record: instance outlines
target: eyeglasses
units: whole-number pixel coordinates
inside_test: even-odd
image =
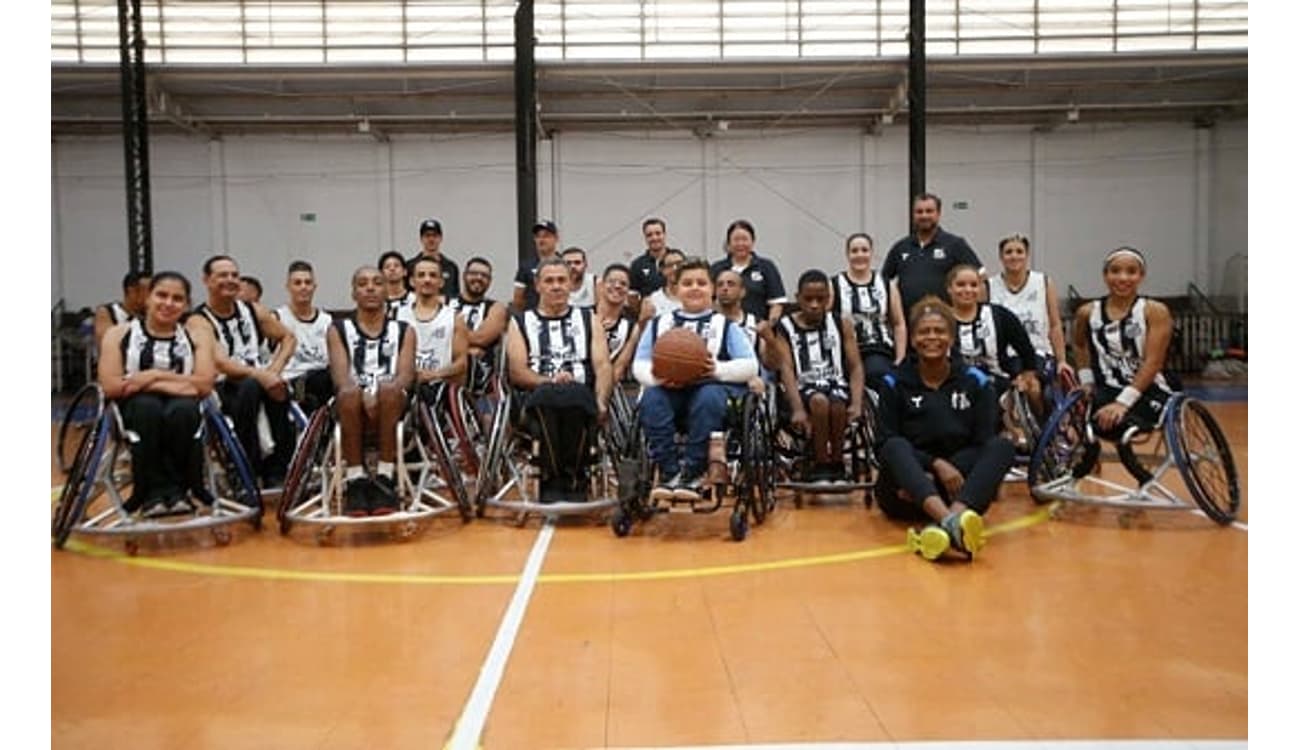
[[[470,271],[468,270],[464,272],[465,278],[475,277],[491,279],[491,274],[487,272],[479,271]]]

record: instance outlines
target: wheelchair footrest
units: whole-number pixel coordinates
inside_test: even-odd
[[[869,489],[874,486],[874,482],[851,482],[847,481],[837,482],[802,482],[793,481],[789,482],[777,482],[774,487],[781,489],[789,489],[810,494],[824,494],[829,495],[842,494]]]

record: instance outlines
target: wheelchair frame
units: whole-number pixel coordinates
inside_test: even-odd
[[[520,514],[519,523],[525,522],[529,515],[539,515],[547,518],[596,512],[617,505],[618,499],[614,493],[614,468],[604,431],[598,430],[592,448],[599,455],[588,465],[590,492],[594,498],[581,502],[541,503],[536,486],[540,471],[531,461],[538,453],[538,437],[524,441],[516,428],[515,400],[519,397],[506,381],[504,373],[499,370],[496,376],[497,401],[494,406],[492,423],[488,431],[476,487],[475,513],[482,518],[489,506]],[[515,498],[508,497],[512,488],[517,493]]]
[[[1078,503],[1124,509],[1120,524],[1127,525],[1135,513],[1147,510],[1198,510],[1220,526],[1233,523],[1240,505],[1239,480],[1231,449],[1216,420],[1201,402],[1177,391],[1166,401],[1154,430],[1142,434],[1131,431],[1118,441],[1120,460],[1138,485],[1134,488],[1084,471],[1079,462],[1086,459],[1088,443],[1096,443],[1091,426],[1092,406],[1090,397],[1083,390],[1075,390],[1061,403],[1048,421],[1030,462],[1029,477],[1032,497],[1040,502]],[[1172,469],[1177,469],[1191,501],[1169,487],[1163,477]],[[1135,436],[1156,441],[1150,453],[1140,456],[1132,451]],[[1222,483],[1212,487],[1208,472],[1202,472],[1200,466],[1213,464],[1221,468]],[[1096,455],[1089,470],[1100,466],[1100,445],[1093,446]],[[1103,495],[1088,491],[1095,485]]]
[[[353,517],[344,515],[344,487],[341,428],[334,411],[334,400],[314,412],[291,461],[277,517],[281,535],[287,535],[298,525],[314,528],[317,543],[331,544],[338,529],[390,529],[399,540],[414,537],[427,520],[456,509],[465,523],[471,519],[470,499],[444,433],[434,416],[417,393],[408,400],[406,412],[396,425],[398,447],[395,474],[400,505],[397,511],[388,515]],[[417,461],[406,460],[409,451],[416,451]]]
[[[643,432],[637,426],[635,409],[630,406],[623,432],[626,436],[626,446],[618,460],[619,504],[609,522],[616,536],[623,537],[630,533],[633,523],[647,521],[659,514],[673,512],[712,513],[725,507],[727,499],[731,499],[729,529],[733,541],[743,541],[748,534],[750,518],[757,525],[762,524],[775,507],[774,491],[776,464],[772,440],[773,430],[767,407],[756,393],[748,392],[740,399],[729,399],[729,412],[740,411],[740,424],[729,423],[726,433],[726,481],[705,483],[699,500],[656,499],[651,494],[654,469]]]
[[[223,546],[232,540],[230,525],[247,521],[256,530],[260,530],[263,508],[261,495],[240,445],[213,395],[200,401],[200,428],[194,437],[203,441],[204,458],[203,475],[206,488],[215,500],[211,507],[183,517],[146,518],[127,510],[119,487],[122,483],[120,468],[129,465],[129,444],[132,435],[125,427],[116,404],[106,401],[96,384],[97,406],[92,429],[82,436],[54,513],[52,535],[55,548],[62,548],[72,533],[124,537],[127,554],[137,554],[139,537],[157,534],[209,530],[217,544]],[[108,499],[106,505],[96,503],[102,498]]]

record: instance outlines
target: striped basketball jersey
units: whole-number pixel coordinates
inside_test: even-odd
[[[978,367],[988,374],[1004,377],[1009,376],[1001,367],[999,361],[1000,345],[992,306],[986,303],[979,303],[977,312],[973,320],[967,323],[957,319],[957,346],[962,356],[968,364]]]
[[[576,382],[593,386],[595,382],[595,374],[591,359],[592,309],[572,306],[560,316],[543,316],[538,308],[532,308],[516,316],[516,322],[523,336],[528,355],[529,368],[540,376],[549,377],[559,372],[570,372]]]
[[[704,340],[708,353],[716,360],[730,359],[729,353],[725,351],[726,331],[728,326],[735,325],[722,314],[710,310],[696,314],[687,313],[679,309],[664,313],[652,319],[650,333],[651,341],[657,341],[659,334],[672,328],[685,328],[694,332]]]
[[[796,379],[801,386],[827,386],[848,388],[845,345],[838,319],[833,312],[827,311],[817,327],[805,327],[796,322],[793,313],[788,313],[779,318],[777,330],[790,344]]]
[[[399,312],[414,305],[416,298],[415,292],[408,290],[404,295],[394,298],[390,298],[386,300],[386,314],[389,319],[396,319]]]
[[[194,346],[183,326],[177,326],[172,337],[155,337],[150,335],[140,319],[132,319],[127,333],[120,342],[124,374],[129,375],[153,369],[163,370],[186,375],[193,373],[195,362]]]
[[[623,347],[628,344],[628,340],[634,327],[634,322],[628,317],[622,315],[615,319],[613,325],[605,328],[606,337],[610,360],[616,360]]]
[[[451,306],[445,304],[440,306],[436,313],[428,319],[420,319],[414,306],[403,308],[397,313],[397,320],[405,322],[416,331],[417,339],[415,369],[428,371],[440,369],[451,364],[453,357],[453,343],[457,313]]]
[[[893,354],[894,343],[889,322],[888,291],[883,277],[874,270],[869,281],[862,284],[853,281],[846,272],[837,273],[833,279],[834,287],[833,310],[840,317],[851,318],[859,351],[880,350]]]
[[[495,304],[494,300],[484,298],[472,303],[460,296],[451,300],[446,304],[463,318],[469,331],[477,330],[486,318],[493,305]]]
[[[407,326],[405,322],[386,319],[378,335],[374,337],[368,335],[357,326],[354,314],[345,318],[335,319],[333,325],[340,335],[348,357],[348,367],[356,381],[363,388],[373,386],[382,381],[393,379],[396,375],[402,338]]]
[[[114,325],[133,319],[134,316],[118,301],[114,301],[103,305],[107,310]]]
[[[327,334],[333,318],[328,312],[318,308],[312,318],[308,320],[299,319],[288,305],[284,305],[273,311],[278,319],[292,332],[296,340],[296,346],[290,359],[282,371],[282,377],[288,381],[315,370],[328,369],[328,355]]]
[[[218,346],[222,347],[228,357],[250,367],[260,368],[265,366],[261,353],[262,336],[254,310],[251,305],[240,300],[234,300],[234,313],[227,317],[221,317],[205,303],[200,305],[196,311],[206,317],[215,329]]]
[[[1148,331],[1145,314],[1147,298],[1138,296],[1127,313],[1121,320],[1109,320],[1106,313],[1106,298],[1094,300],[1089,319],[1089,347],[1094,374],[1098,381],[1112,388],[1121,389],[1131,384],[1142,364]],[[1162,373],[1158,373],[1153,384],[1166,391],[1170,389]]]
[[[1048,335],[1050,326],[1049,322],[1046,277],[1042,272],[1030,271],[1026,282],[1020,289],[1012,291],[1001,274],[996,275],[988,279],[989,289],[989,301],[1007,308],[1020,320],[1036,352],[1046,355],[1052,352],[1051,345]]]

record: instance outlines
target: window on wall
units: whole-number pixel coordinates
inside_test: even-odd
[[[141,0],[148,63],[233,63],[465,62],[507,60],[513,57],[513,0]],[[600,60],[867,57],[906,55],[910,0],[561,0],[534,4],[539,60]],[[1247,2],[1243,0],[926,0],[926,40],[930,55],[1007,54],[1222,49],[1247,47]],[[115,62],[118,58],[117,0],[51,0],[51,42],[53,62]]]

